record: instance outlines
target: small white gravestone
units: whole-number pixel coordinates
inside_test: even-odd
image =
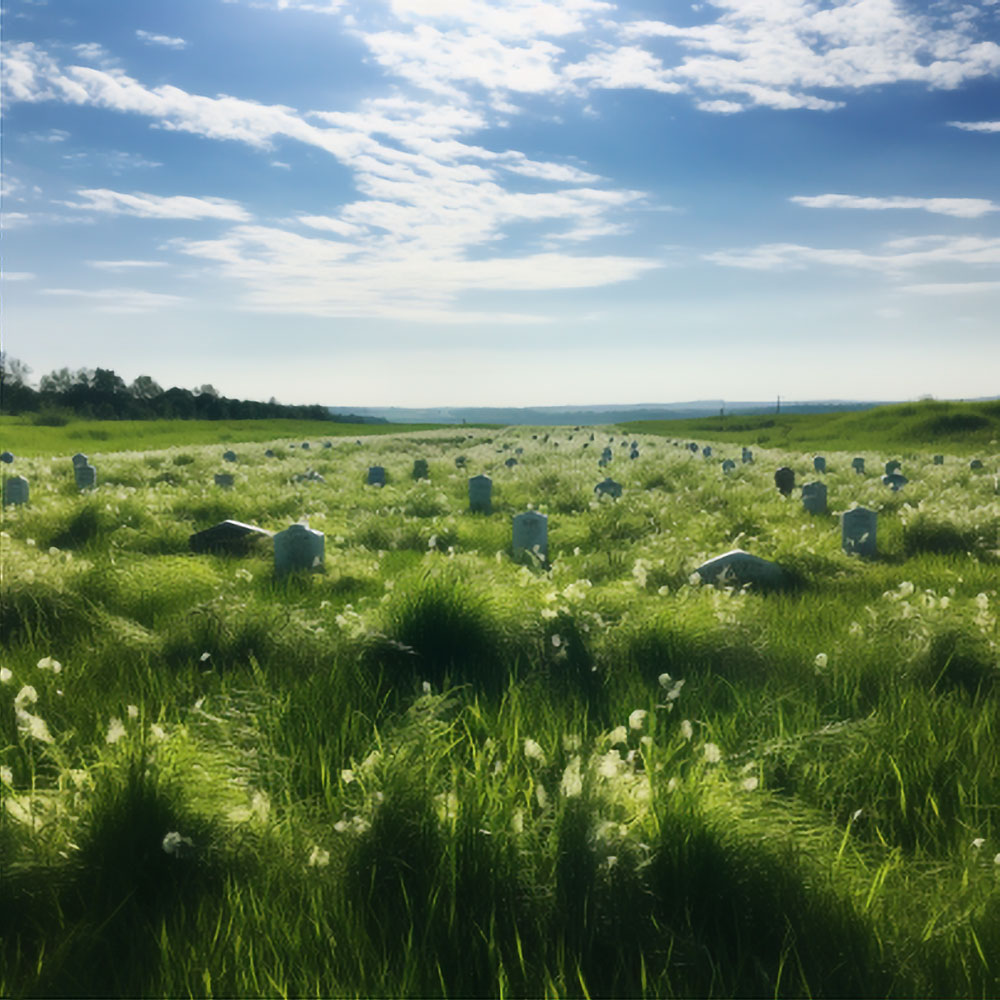
[[[492,479],[485,475],[478,475],[468,480],[469,511],[490,514],[492,509],[491,502]]]
[[[901,461],[893,460],[885,463],[884,472],[885,476],[890,476],[897,472],[901,466]]]
[[[826,466],[826,460],[824,456],[815,456],[813,462],[815,472],[824,473],[827,471]]]
[[[226,473],[216,473],[214,477],[214,481],[216,485],[225,488],[231,488],[234,484],[235,481],[233,475]]]
[[[827,513],[827,488],[826,484],[816,481],[802,485],[802,502],[804,510],[810,513]]]
[[[17,476],[6,479],[3,484],[2,497],[2,505],[12,505],[28,504],[30,491],[28,480],[23,477]]]
[[[97,485],[97,469],[88,463],[75,465],[74,469],[76,484],[77,488],[81,490],[88,489],[94,489]]]
[[[367,484],[381,487],[386,484],[386,475],[384,467],[380,466],[374,466],[368,468],[367,479]]]
[[[884,475],[882,478],[883,485],[890,487],[895,493],[910,481],[903,474],[895,473]]]
[[[427,460],[423,459],[415,459],[412,472],[412,477],[414,480],[425,479],[429,478],[429,469]]]
[[[709,560],[696,569],[703,582],[724,586],[751,584],[767,588],[780,587],[785,584],[786,578],[781,566],[757,556],[752,555],[741,549],[735,549]]]
[[[865,471],[865,462],[864,458],[859,456],[853,459],[851,465],[854,470],[859,474],[863,474]]]
[[[933,455],[933,465],[944,465],[944,455],[940,454]]]
[[[532,553],[543,561],[547,561],[547,516],[537,511],[528,511],[514,517],[512,523],[512,547],[515,558],[523,557],[525,553]]]
[[[289,572],[304,570],[312,571],[323,569],[325,550],[325,537],[323,533],[301,524],[295,524],[273,536],[274,552],[274,570],[276,576],[281,576]]]
[[[606,495],[616,499],[621,497],[622,493],[622,485],[608,477],[596,485],[594,491],[599,497]]]
[[[234,463],[237,461],[237,456],[235,452],[229,450],[224,453],[222,457],[224,461]]]
[[[753,462],[753,453],[751,449],[744,447],[742,448],[741,459],[743,464],[748,464]]]
[[[88,456],[79,452],[72,456],[71,460],[73,465],[76,466],[88,464],[89,460]]]
[[[724,474],[728,474],[736,468],[736,463],[731,459],[727,459],[722,462],[722,470]]]
[[[0,455],[0,461],[1,461],[7,464],[13,463],[15,456],[9,451],[4,450]]]
[[[711,457],[712,453],[712,446],[706,446],[702,448],[702,453],[703,457],[707,458]]]
[[[861,506],[841,514],[842,540],[842,549],[849,554],[856,554],[862,556],[874,556],[877,551],[877,513]]]

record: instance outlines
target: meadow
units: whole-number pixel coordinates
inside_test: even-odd
[[[0,700],[0,994],[14,996],[636,996],[994,997],[1000,994],[1000,506],[997,440],[976,441],[985,469],[970,470],[967,447],[877,445],[877,434],[824,445],[828,473],[812,473],[812,450],[755,446],[750,465],[725,435],[690,437],[714,452],[693,454],[671,424],[641,428],[454,428],[381,434],[326,427],[302,450],[303,433],[128,450],[38,442],[2,470],[30,480],[31,503],[3,509]],[[275,579],[268,538],[242,556],[190,553],[188,536],[228,517],[277,531],[303,520],[326,535],[323,570]],[[791,585],[774,593],[702,584],[694,571],[702,561],[736,546],[781,564]],[[879,556],[864,560],[842,552],[837,513],[858,504],[879,512]],[[548,514],[549,560],[513,558],[511,516],[531,508]],[[828,484],[830,514],[811,515],[774,488],[775,468]],[[467,478],[483,472],[493,477],[493,513],[468,512]],[[95,491],[76,490],[69,455],[82,446],[99,472]],[[879,480],[884,461],[898,458],[910,483],[894,493]],[[624,486],[621,499],[598,498],[593,487],[608,474]],[[386,487],[365,485],[371,465],[386,467]],[[428,460],[428,478],[412,479],[414,459]],[[849,468],[855,453],[866,457],[866,476]],[[235,476],[231,490],[213,484],[221,471]],[[606,444],[615,452],[609,467],[596,464]]]

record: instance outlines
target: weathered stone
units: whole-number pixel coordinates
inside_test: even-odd
[[[706,445],[701,449],[703,457],[708,458],[712,456],[713,451],[711,446]]]
[[[970,470],[981,470],[983,467],[983,462],[978,459],[974,459],[970,461],[969,466]]]
[[[898,473],[883,475],[882,480],[883,485],[890,487],[895,493],[910,481],[904,476]]]
[[[617,499],[621,497],[622,493],[622,485],[608,477],[596,485],[594,492],[601,496],[607,495]]]
[[[427,460],[423,459],[415,459],[412,472],[412,477],[414,480],[425,479],[429,478],[429,468]]]
[[[689,450],[693,453],[698,453],[699,447],[696,442],[692,442],[687,445],[688,450]]]
[[[875,556],[877,551],[877,513],[862,507],[858,507],[841,514],[842,542],[842,549],[849,554],[856,554],[860,556]]]
[[[9,464],[14,462],[15,456],[9,451],[4,450],[0,455],[0,461]]]
[[[288,528],[274,535],[274,574],[279,577],[291,572],[304,570],[309,571],[322,571],[325,555],[325,537],[323,533],[301,524],[293,524]]]
[[[890,476],[897,472],[901,468],[901,463],[897,460],[893,460],[885,463],[884,469],[884,473],[886,476]]]
[[[865,473],[865,462],[864,458],[859,456],[853,459],[851,465],[859,475]]]
[[[72,464],[75,466],[88,464],[89,460],[88,456],[82,453],[78,452],[71,457]]]
[[[802,485],[802,501],[803,507],[808,513],[821,514],[827,512],[827,484],[816,481]]]
[[[944,465],[944,455],[940,454],[933,455],[933,465]]]
[[[613,452],[611,448],[606,446],[603,450],[601,458],[605,463],[612,461],[613,456]]]
[[[275,453],[273,449],[267,449],[264,454],[265,454],[265,457],[274,457]]]
[[[386,485],[386,473],[384,467],[380,466],[373,466],[368,468],[367,479],[367,484],[381,487]]]
[[[744,447],[742,448],[741,459],[743,464],[748,464],[753,463],[753,453],[751,449]]]
[[[515,455],[519,455],[518,456],[522,455],[524,451],[523,447],[519,447],[515,448]]]
[[[332,442],[327,440],[328,441],[324,441],[322,445],[323,449],[331,449],[333,446]]]
[[[293,477],[293,481],[299,482],[308,481],[325,482],[324,477],[313,469],[309,469],[307,472],[298,474]]]
[[[749,553],[741,549],[735,549],[709,560],[697,568],[697,572],[704,583],[710,583],[719,586],[742,586],[748,584],[765,589],[780,588],[787,583],[787,576],[779,565]]]
[[[96,468],[88,463],[74,466],[74,470],[76,485],[80,490],[97,488],[97,472]]]
[[[795,476],[793,470],[787,467],[781,467],[774,473],[774,482],[776,487],[784,496],[790,496],[795,484]]]
[[[465,468],[467,459],[464,455],[462,456],[457,456],[455,459],[455,464],[456,468]]]
[[[468,480],[469,511],[490,514],[492,509],[491,501],[492,485],[492,479],[485,475],[478,475]]]
[[[513,457],[509,457],[504,463],[507,468],[512,468],[518,464],[518,460]]]
[[[301,444],[301,448],[305,450],[310,450],[310,446],[311,447],[309,442],[302,442]]]
[[[630,451],[630,459],[633,460],[640,458],[640,453],[638,449],[634,449]]]
[[[722,470],[724,474],[728,474],[736,468],[736,464],[732,459],[727,459],[722,462]]]
[[[15,505],[28,504],[30,493],[28,480],[20,476],[7,478],[3,483],[2,496],[2,505]]]
[[[537,511],[528,511],[514,517],[512,523],[512,550],[515,558],[523,558],[526,553],[531,553],[537,557],[543,562],[547,561],[548,550],[547,537],[547,516]]]
[[[235,452],[229,450],[224,453],[222,457],[224,461],[234,463],[238,461],[237,456]]]
[[[825,457],[821,456],[815,456],[813,462],[815,472],[824,473],[827,471]]]
[[[216,485],[225,488],[231,488],[234,484],[235,481],[233,475],[226,473],[216,473],[214,477],[214,481]]]
[[[189,536],[189,546],[192,551],[197,553],[214,552],[240,555],[248,553],[260,540],[273,537],[271,532],[261,528],[234,520],[225,520]]]

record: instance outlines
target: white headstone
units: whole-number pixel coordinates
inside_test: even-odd
[[[473,512],[492,513],[491,500],[492,482],[491,478],[485,475],[478,475],[468,480],[469,510]]]
[[[378,466],[374,466],[368,468],[367,479],[367,485],[381,486],[386,485],[386,476],[384,467]]]
[[[528,511],[514,517],[512,524],[512,547],[515,558],[523,557],[527,553],[532,553],[544,562],[547,561],[547,516],[537,511]]]
[[[710,583],[720,586],[741,586],[745,584],[752,584],[764,587],[780,587],[787,581],[784,572],[777,564],[750,554],[741,549],[735,549],[709,560],[697,568],[697,572],[704,583]]]
[[[851,465],[858,474],[863,474],[865,470],[865,462],[864,458],[859,456],[853,459]]]
[[[30,491],[28,481],[23,477],[17,476],[6,479],[3,484],[2,497],[2,504],[7,505],[11,504],[18,505],[28,503]]]
[[[827,488],[826,484],[816,481],[802,485],[802,503],[805,510],[810,513],[827,513]]]
[[[224,461],[229,462],[237,462],[237,456],[235,452],[229,450],[224,453],[222,457]]]
[[[862,507],[858,507],[841,514],[842,540],[842,546],[844,551],[849,554],[856,554],[862,556],[874,556],[877,551],[877,513]]]
[[[607,495],[617,499],[621,497],[622,493],[622,488],[620,484],[609,477],[596,485],[594,492],[601,496]]]
[[[86,489],[94,489],[97,485],[97,472],[95,466],[88,464],[78,464],[74,466],[75,479],[77,488],[81,490]]]
[[[295,524],[273,536],[274,550],[274,568],[276,576],[281,576],[289,572],[304,570],[319,570],[323,568],[325,552],[325,538],[323,533],[301,524]]]
[[[72,456],[71,460],[74,466],[83,465],[89,463],[89,458],[84,454],[78,452]]]
[[[826,459],[822,456],[814,456],[814,471],[822,473],[826,473]]]

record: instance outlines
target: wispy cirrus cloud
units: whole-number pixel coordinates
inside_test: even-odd
[[[41,289],[42,294],[60,298],[72,298],[91,302],[97,310],[110,313],[139,313],[152,312],[185,304],[187,300],[183,297],[170,294],[127,288],[89,289],[57,288]]]
[[[159,46],[179,50],[184,49],[188,43],[184,38],[171,36],[149,32],[138,28],[135,33],[137,38],[148,45]]]
[[[1000,120],[968,122],[958,121],[949,121],[947,125],[960,129],[974,132],[991,133],[1000,132]]]
[[[85,263],[91,267],[100,270],[114,272],[123,272],[127,273],[150,268],[158,268],[166,266],[165,261],[137,260],[123,259],[125,260],[89,260]]]
[[[831,209],[855,209],[872,211],[895,210],[918,210],[961,218],[978,218],[989,213],[1000,211],[1000,205],[988,199],[976,198],[951,198],[947,197],[925,198],[902,196],[878,197],[865,197],[831,193],[814,196],[794,196],[789,199],[793,203],[812,208]]]
[[[197,220],[202,219],[216,219],[238,222],[249,221],[250,215],[238,202],[216,197],[162,196],[145,193],[126,193],[105,189],[81,189],[76,194],[85,200],[81,202],[62,202],[72,208],[118,215],[126,215],[149,219]]]
[[[901,287],[899,291],[915,294],[933,296],[959,296],[963,297],[981,294],[993,294],[1000,293],[1000,281],[981,281],[979,282],[948,282],[908,284]]]

